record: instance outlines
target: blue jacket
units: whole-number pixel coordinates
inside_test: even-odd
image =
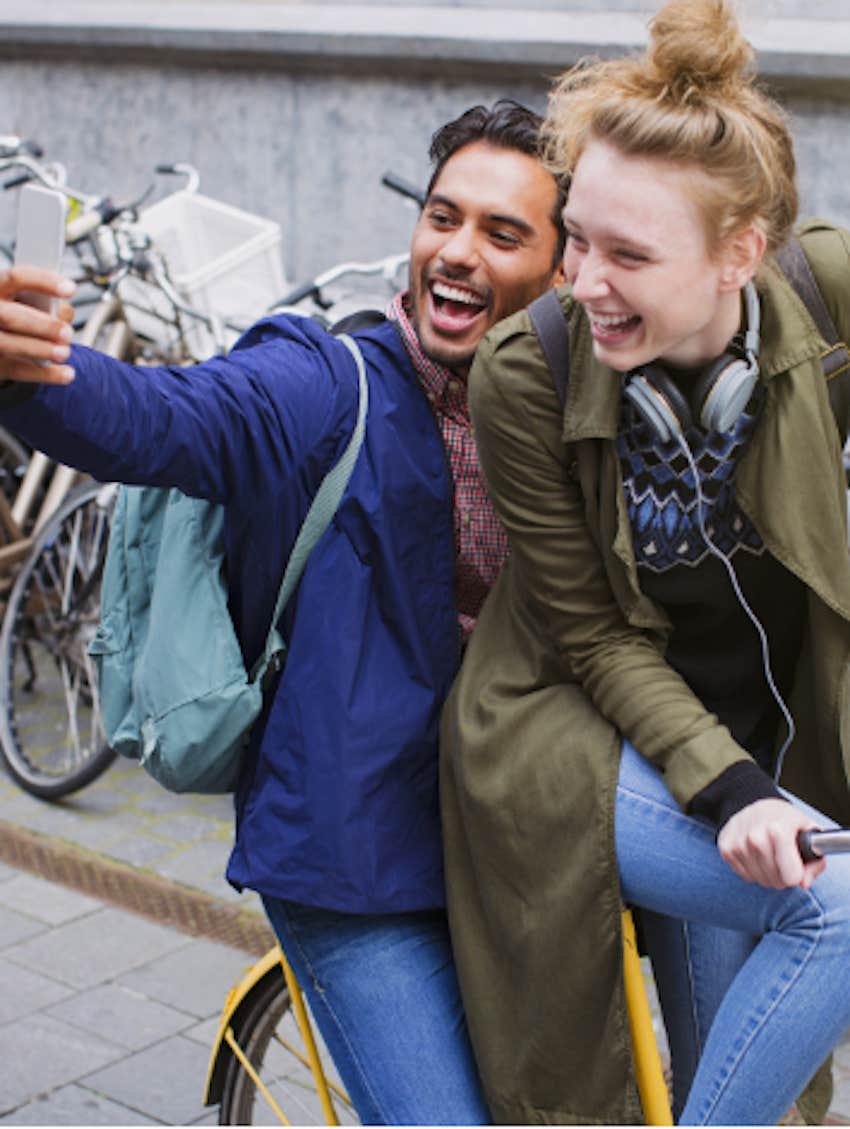
[[[236,839],[227,874],[235,886],[349,912],[409,911],[443,904],[442,860],[437,791],[437,745],[439,712],[458,665],[459,649],[455,607],[451,477],[439,429],[393,324],[355,333],[366,362],[371,398],[364,446],[337,515],[310,558],[298,592],[284,614],[282,628],[289,645],[288,664],[255,732],[236,798]],[[340,454],[354,426],[358,388],[354,363],[344,345],[308,319],[278,317],[259,322],[228,355],[192,368],[135,368],[76,346],[72,354],[77,379],[67,388],[41,386],[31,399],[0,410],[0,422],[52,456],[102,479],[167,486],[224,504],[232,614],[249,667],[262,648],[286,559],[318,483]]]

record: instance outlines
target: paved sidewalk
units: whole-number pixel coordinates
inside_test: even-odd
[[[224,899],[229,903],[250,905],[259,911],[259,904],[253,895],[237,895],[225,880],[224,873],[233,835],[232,800],[229,796],[174,795],[159,786],[132,762],[119,758],[102,777],[82,791],[56,804],[40,802],[20,790],[0,771],[0,820],[98,852],[109,859],[154,872],[164,877]]]
[[[0,1033],[4,1059],[0,1080],[0,1122],[12,1125],[180,1125],[217,1123],[217,1110],[203,1107],[202,1092],[210,1050],[227,990],[251,961],[245,954],[225,946],[191,938],[52,883],[0,865]]]
[[[4,1050],[0,1080],[0,1123],[23,1125],[166,1125],[216,1124],[218,1112],[201,1104],[208,1059],[226,993],[255,959],[250,953],[159,924],[95,897],[0,862],[0,1044]],[[49,858],[69,861],[71,876],[93,860],[96,874],[121,878],[122,897],[136,883],[153,883],[232,913],[241,907],[249,920],[260,910],[255,895],[238,896],[222,878],[233,832],[229,798],[168,795],[131,764],[119,762],[90,788],[56,806],[37,802],[0,776],[0,852],[14,837],[45,846]]]

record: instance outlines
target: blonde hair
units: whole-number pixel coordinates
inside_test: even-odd
[[[590,140],[605,140],[627,155],[658,157],[703,171],[695,180],[697,200],[704,218],[709,247],[716,247],[728,236],[755,221],[765,233],[768,253],[774,252],[786,241],[798,212],[793,145],[785,113],[777,103],[754,84],[754,51],[742,34],[728,0],[670,0],[650,22],[650,44],[642,56],[607,61],[585,60],[561,77],[551,95],[542,134],[547,163],[555,175],[568,179]]]

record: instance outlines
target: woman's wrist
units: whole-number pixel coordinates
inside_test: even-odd
[[[705,818],[715,824],[719,830],[739,811],[751,804],[763,799],[785,799],[770,776],[751,760],[740,760],[727,767],[719,776],[694,796],[689,805],[689,814]]]

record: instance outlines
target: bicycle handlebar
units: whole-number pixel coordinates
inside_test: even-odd
[[[43,148],[35,141],[21,138],[13,134],[0,135],[0,157],[13,157],[22,153],[35,158],[43,157]]]
[[[349,275],[358,276],[379,276],[390,281],[409,258],[408,253],[402,253],[369,262],[350,261],[338,264],[305,283],[300,284],[286,294],[274,304],[274,308],[293,306],[311,296],[319,301],[321,294],[321,290],[339,279]]]
[[[65,169],[59,164],[47,165],[37,160],[43,151],[33,143],[23,142],[11,135],[4,137],[0,134],[0,170],[16,168],[24,170],[4,184],[4,188],[11,189],[33,180],[62,193],[71,200],[78,202],[82,210],[80,215],[67,223],[65,236],[67,244],[73,244],[91,235],[102,225],[111,225],[122,213],[134,213],[152,190],[152,185],[137,199],[130,204],[116,205],[109,197],[97,197],[68,187],[65,181]],[[185,162],[156,165],[156,173],[164,175],[182,174],[188,180],[183,190],[192,193],[197,191],[200,180],[197,170]]]
[[[98,198],[69,187],[66,183],[64,166],[58,163],[44,163],[20,150],[14,153],[4,153],[2,147],[2,139],[0,139],[0,172],[9,169],[21,169],[25,171],[4,184],[5,189],[17,187],[32,179],[48,188],[61,192],[69,199],[78,201],[86,211],[99,203]]]
[[[188,163],[182,162],[175,163],[159,164],[155,166],[155,172],[159,175],[182,175],[186,176],[187,180],[183,190],[188,193],[193,193],[197,192],[200,182],[200,177],[196,168]]]
[[[123,207],[114,205],[107,197],[96,202],[91,208],[75,219],[68,221],[66,228],[66,240],[67,244],[73,244],[91,235],[102,225],[108,225],[125,211]]]
[[[412,184],[391,171],[386,171],[381,178],[381,183],[386,187],[415,202],[420,208],[425,206],[426,198],[426,193],[420,188]]]
[[[850,852],[850,828],[836,828],[824,830],[808,830],[800,831],[797,836],[797,843],[802,859],[807,862],[813,861],[822,858],[825,854]]]

